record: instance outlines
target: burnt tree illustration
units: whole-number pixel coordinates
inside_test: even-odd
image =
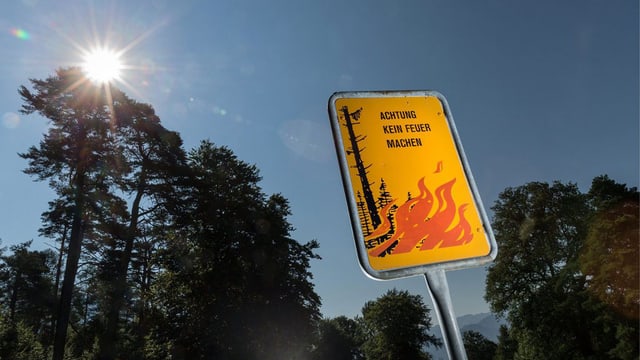
[[[370,222],[367,213],[366,205],[362,198],[362,194],[358,190],[357,195],[358,200],[356,203],[358,211],[359,218],[361,219],[361,223],[365,236],[370,234],[373,229],[370,228]]]
[[[393,201],[393,199],[390,193],[388,192],[386,182],[385,184],[384,178],[381,178],[381,184],[379,188],[379,196],[377,201],[378,207],[379,208],[381,209]]]
[[[371,189],[371,184],[367,177],[367,169],[371,166],[370,164],[365,166],[364,162],[362,161],[361,152],[365,150],[364,148],[360,149],[358,143],[364,140],[367,136],[355,135],[354,126],[360,124],[358,122],[362,108],[350,113],[347,106],[343,106],[341,109],[345,125],[348,131],[351,147],[347,150],[347,154],[353,154],[355,162],[354,168],[356,169],[361,182],[365,205],[366,205],[366,213],[368,214],[372,227],[376,228],[381,222],[376,206],[376,202]],[[366,224],[368,230],[368,224],[365,217],[363,217]]]
[[[389,220],[389,232],[391,233],[395,232],[395,224],[394,215],[398,208],[399,207],[393,203],[395,202],[387,188],[384,178],[381,178],[381,184],[379,188],[380,191],[377,203],[379,211],[384,216]],[[389,208],[386,207],[391,204],[392,206]]]

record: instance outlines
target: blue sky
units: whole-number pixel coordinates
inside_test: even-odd
[[[521,1],[446,1],[442,0],[370,1],[279,1],[224,0],[220,1],[74,1],[18,0],[3,4],[0,17],[0,149],[0,238],[5,246],[33,239],[37,247],[48,243],[37,235],[40,217],[52,195],[45,183],[36,183],[21,171],[27,163],[16,155],[39,142],[48,124],[43,118],[18,114],[21,103],[17,89],[31,78],[47,78],[56,68],[80,63],[79,48],[89,48],[97,41],[117,49],[128,48],[122,59],[131,67],[123,73],[121,88],[133,98],[153,105],[166,128],[180,132],[188,149],[204,138],[231,148],[241,160],[258,165],[265,193],[281,193],[291,201],[294,237],[302,242],[317,238],[323,259],[312,264],[316,289],[322,299],[325,316],[356,315],[364,303],[395,287],[428,297],[422,277],[382,282],[369,279],[359,269],[327,113],[327,100],[333,92],[352,90],[436,90],[446,96],[483,202],[489,209],[502,189],[532,181],[572,181],[586,191],[592,178],[603,173],[630,186],[638,186],[639,162],[639,45],[638,2],[621,0]],[[476,268],[447,273],[455,311],[458,315],[489,311],[483,299],[485,270]]]

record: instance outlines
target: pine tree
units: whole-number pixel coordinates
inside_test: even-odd
[[[50,120],[50,128],[38,147],[33,146],[21,156],[30,162],[25,172],[36,176],[38,180],[47,180],[58,196],[43,215],[42,235],[60,239],[59,260],[67,252],[55,332],[54,359],[60,359],[63,354],[72,306],[73,290],[81,256],[87,254],[102,275],[102,314],[105,320],[104,331],[99,335],[101,358],[115,358],[118,353],[118,338],[121,312],[129,299],[129,272],[136,241],[143,233],[142,224],[163,210],[174,192],[175,180],[183,170],[184,158],[181,139],[177,133],[164,129],[151,106],[132,100],[111,84],[98,85],[88,81],[78,68],[59,69],[56,75],[45,80],[31,80],[34,91],[21,86],[20,93],[24,101],[23,112],[27,114],[37,112]],[[62,269],[61,260],[57,268]]]
[[[241,161],[228,149],[205,141],[188,154],[188,164],[192,171],[190,179],[182,188],[181,203],[186,206],[172,216],[174,226],[167,231],[166,251],[160,254],[162,268],[154,288],[154,311],[158,315],[150,339],[154,353],[168,352],[175,358],[281,359],[298,356],[306,352],[311,340],[315,321],[319,320],[320,299],[314,291],[309,268],[311,260],[317,258],[314,252],[318,245],[315,241],[301,244],[290,238],[291,227],[286,218],[290,213],[286,199],[278,194],[266,196],[259,187],[260,176],[256,167]]]
[[[38,113],[50,120],[50,127],[38,147],[33,146],[20,156],[28,160],[29,166],[24,170],[28,174],[33,175],[40,181],[47,180],[58,196],[61,204],[67,204],[72,211],[70,219],[70,230],[67,256],[58,309],[54,345],[53,360],[61,360],[64,354],[64,349],[71,310],[73,290],[83,243],[87,230],[92,226],[92,221],[111,198],[109,191],[111,184],[110,172],[118,170],[117,156],[113,151],[111,128],[111,116],[108,111],[110,103],[104,93],[87,81],[78,68],[57,70],[56,75],[44,80],[31,80],[34,92],[23,86],[18,90],[24,102],[21,111],[25,114]]]
[[[391,195],[387,190],[387,186],[383,178],[381,178],[381,184],[379,188],[380,192],[377,200],[378,208],[381,209],[390,203],[393,199]]]
[[[366,207],[366,203],[363,201],[361,193],[358,190],[357,195],[358,200],[356,204],[357,206],[359,218],[360,219],[364,235],[366,236],[370,234],[372,230],[370,227],[370,222],[367,211]]]

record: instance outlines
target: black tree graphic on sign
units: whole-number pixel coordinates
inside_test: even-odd
[[[360,124],[358,121],[361,114],[362,108],[350,113],[347,106],[343,106],[341,109],[342,113],[342,118],[347,129],[351,146],[347,151],[346,149],[347,155],[353,155],[354,157],[356,170],[361,182],[363,194],[367,212],[373,228],[376,228],[381,222],[375,200],[372,193],[371,188],[372,183],[370,183],[367,177],[368,172],[367,169],[372,165],[370,164],[365,166],[360,153],[365,149],[360,149],[359,142],[363,141],[367,136],[355,135],[354,126]]]

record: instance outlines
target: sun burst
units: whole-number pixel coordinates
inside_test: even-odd
[[[82,68],[88,78],[93,81],[102,84],[111,82],[115,80],[120,80],[123,65],[120,52],[107,48],[96,48],[86,52],[83,60]]]

